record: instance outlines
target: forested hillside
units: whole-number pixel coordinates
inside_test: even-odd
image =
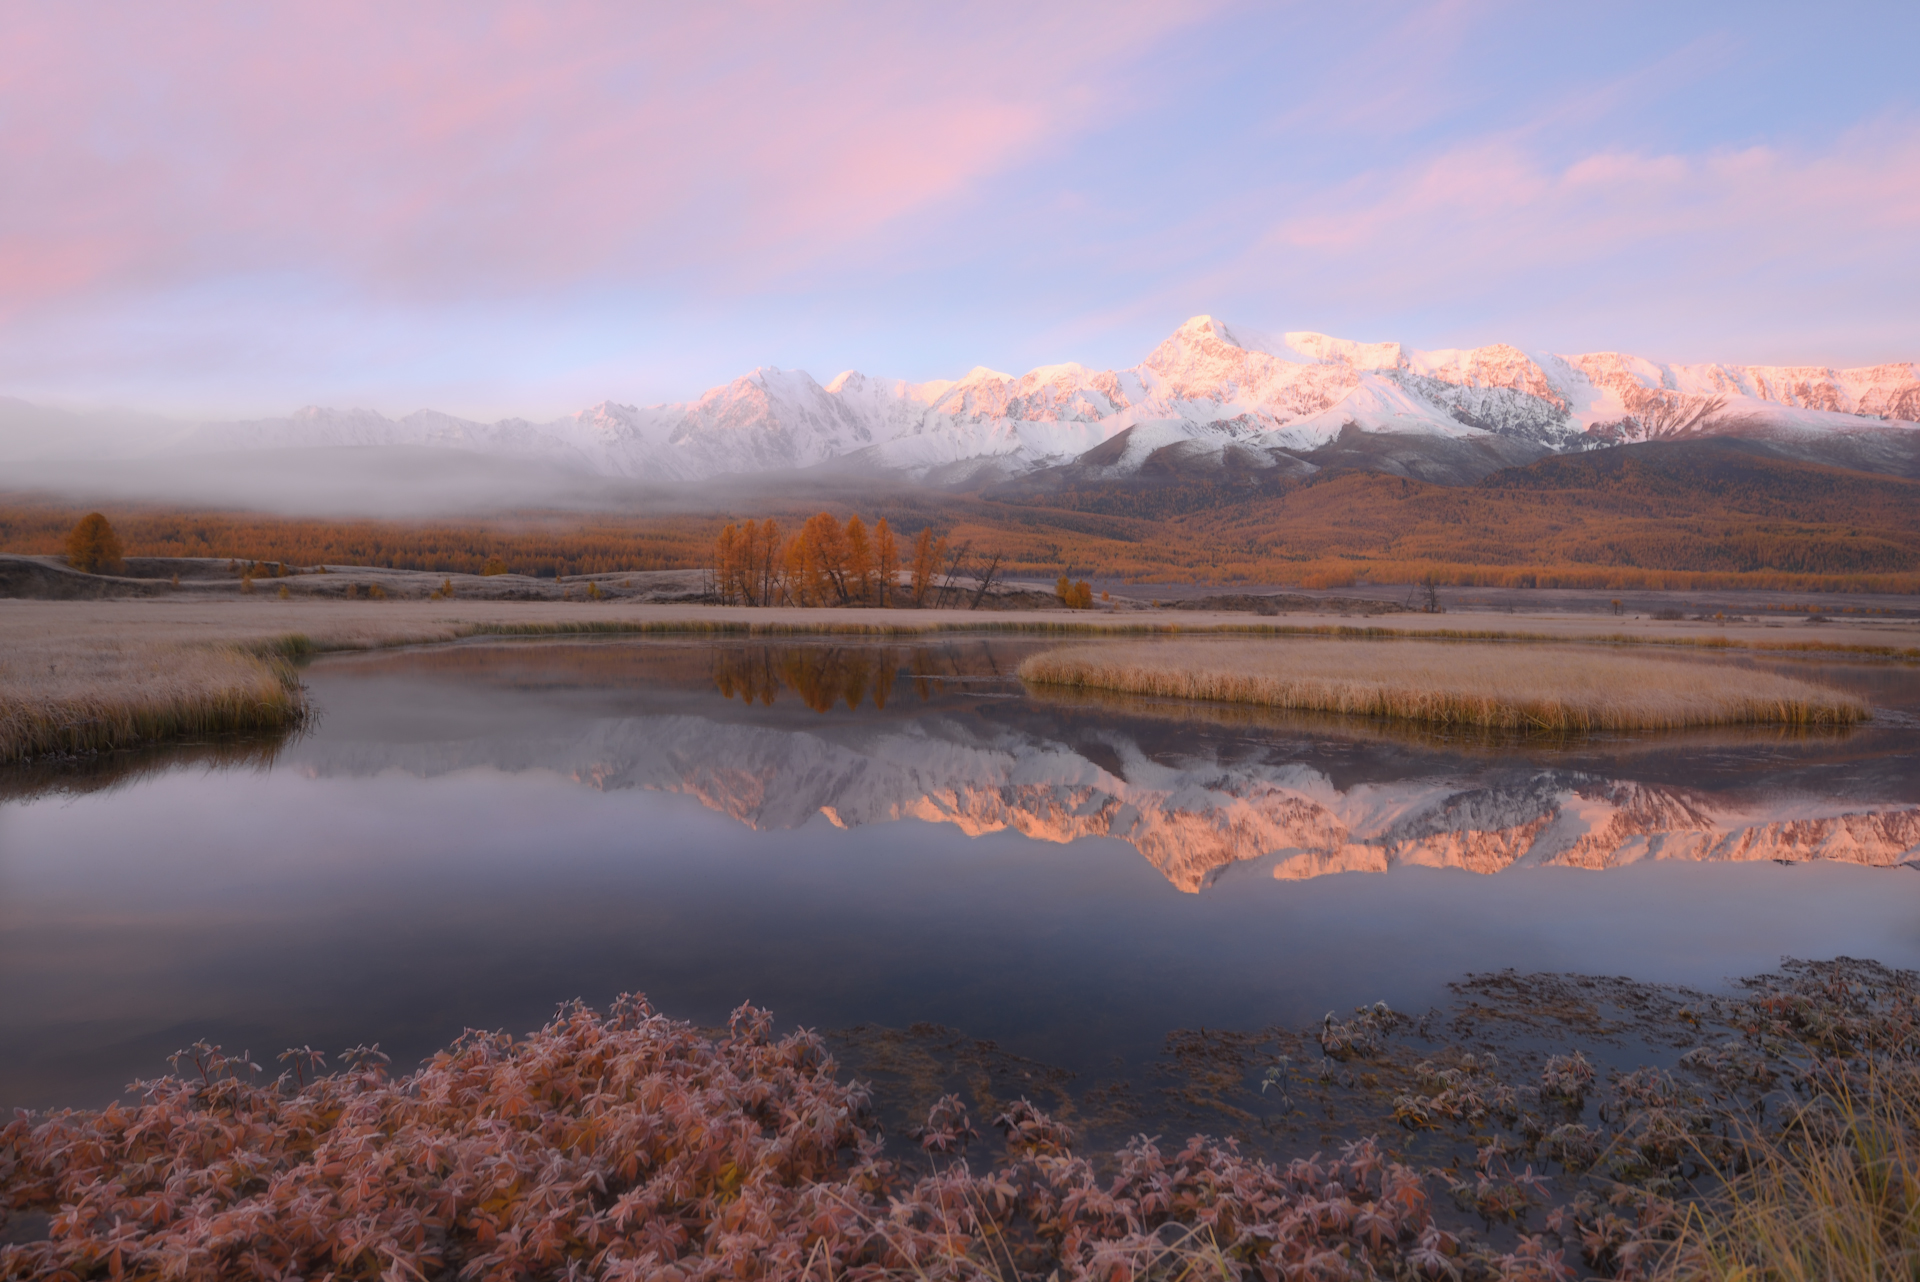
[[[1450,488],[1373,472],[1323,473],[1291,487],[1252,492],[1205,485],[1055,493],[1008,501],[921,488],[863,494],[853,502],[754,499],[752,510],[695,515],[531,513],[437,522],[345,521],[131,507],[108,511],[129,556],[205,556],[477,572],[494,556],[521,574],[563,574],[706,566],[721,528],[740,517],[771,518],[790,533],[820,509],[884,520],[903,542],[929,526],[953,545],[1003,555],[1003,573],[1053,580],[1057,574],[1145,582],[1201,582],[1327,586],[1360,580],[1550,586],[1745,586],[1920,591],[1920,483],[1779,458],[1736,442],[1695,441],[1639,445],[1554,458],[1493,474],[1477,485]],[[87,509],[17,494],[0,504],[0,551],[52,554]]]

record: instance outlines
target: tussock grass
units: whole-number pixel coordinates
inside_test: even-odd
[[[1713,1282],[1779,1279],[1783,1282],[1863,1282],[1920,1278],[1920,1066],[1896,1060],[1878,1065],[1859,1082],[1834,1082],[1780,1134],[1750,1136],[1742,1146],[1746,1169],[1730,1178],[1720,1197],[1694,1209],[1662,1277]]]
[[[1020,678],[1034,684],[1395,719],[1484,730],[1567,733],[1607,730],[1664,730],[1742,724],[1845,725],[1867,718],[1867,707],[1854,696],[1796,679],[1748,670],[1587,648],[1462,646],[1419,641],[1310,640],[1278,644],[1235,641],[1077,646],[1033,656],[1020,665]]]
[[[82,649],[52,641],[38,645],[12,645],[0,654],[0,761],[15,761],[42,755],[109,751],[171,738],[289,728],[305,716],[305,703],[297,680],[285,662],[234,646],[197,646],[125,640],[103,640]]]

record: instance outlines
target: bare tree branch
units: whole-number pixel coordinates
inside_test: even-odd
[[[955,589],[955,585],[963,570],[970,551],[970,541],[950,552],[944,578],[939,593],[939,605],[943,607],[947,604],[950,595]]]
[[[972,599],[970,608],[977,610],[991,587],[1002,559],[1002,553],[995,552],[979,580],[979,586]]]

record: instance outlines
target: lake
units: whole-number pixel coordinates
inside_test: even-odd
[[[282,1047],[377,1044],[406,1065],[471,1027],[531,1030],[561,1002],[642,990],[667,1014],[715,1025],[744,1000],[773,1009],[781,1024],[832,1030],[939,1026],[1092,1084],[1138,1073],[1180,1028],[1255,1029],[1378,1000],[1412,1011],[1446,1000],[1448,983],[1476,970],[1574,971],[1715,988],[1789,957],[1855,956],[1920,967],[1920,812],[1920,667],[1709,656],[1822,680],[1866,695],[1876,720],[1847,732],[1726,731],[1544,742],[1437,735],[1354,722],[1129,699],[1064,699],[1024,690],[1012,672],[1044,639],[951,636],[912,641],[582,640],[475,643],[316,659],[303,672],[318,715],[292,742],[190,746],[62,771],[39,765],[0,777],[0,991],[0,1106],[99,1105],[199,1037],[270,1060]]]

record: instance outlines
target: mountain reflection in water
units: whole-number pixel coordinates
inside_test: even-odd
[[[970,835],[1009,830],[1052,843],[1102,835],[1128,841],[1175,886],[1196,892],[1231,870],[1287,878],[1422,865],[1488,873],[1532,865],[1603,869],[1644,860],[1734,861],[1830,859],[1885,866],[1920,856],[1920,799],[1912,718],[1840,736],[1738,731],[1555,744],[1491,743],[1245,710],[1200,710],[1144,701],[1027,699],[1011,673],[1043,640],[887,644],[607,642],[477,645],[324,661],[310,673],[326,721],[287,757],[313,775],[440,774],[477,767],[557,771],[591,787],[683,793],[756,829],[795,828],[818,815],[842,829],[909,818],[951,825]]]

